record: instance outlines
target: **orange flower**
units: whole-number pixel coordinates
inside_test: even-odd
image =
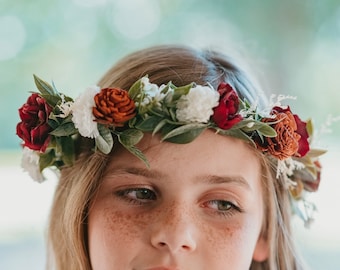
[[[132,118],[136,115],[134,102],[129,96],[127,91],[117,88],[103,88],[100,93],[96,94],[94,98],[96,106],[97,107],[93,107],[93,113],[95,117],[97,122],[103,124],[107,125],[120,127],[124,126],[124,123]]]
[[[265,118],[261,121],[268,123],[275,122],[272,127],[276,130],[277,136],[272,138],[268,137],[264,138],[264,143],[259,138],[256,142],[259,148],[264,152],[268,152],[275,157],[281,160],[283,160],[296,154],[299,148],[299,141],[301,137],[297,132],[297,125],[293,115],[290,110],[286,110],[279,112],[274,110],[272,113],[276,116],[273,118]]]

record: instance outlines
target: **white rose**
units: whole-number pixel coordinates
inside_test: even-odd
[[[187,95],[183,95],[178,101],[176,115],[178,120],[184,122],[195,122],[206,123],[209,121],[210,117],[213,113],[213,108],[217,106],[219,99],[219,95],[217,91],[208,86],[197,85],[196,87],[190,89],[189,93]]]
[[[36,151],[30,149],[24,146],[22,159],[21,161],[21,165],[24,170],[24,171],[28,172],[28,173],[32,179],[40,183],[44,181],[45,179],[41,173],[40,171],[39,164],[39,160],[40,158]]]
[[[84,93],[81,94],[75,101],[72,107],[72,113],[73,115],[72,120],[79,132],[83,137],[95,138],[99,136],[99,132],[97,126],[97,122],[94,122],[95,118],[92,112],[92,108],[96,106],[95,105],[94,97],[101,89],[97,86],[93,86],[87,88]]]

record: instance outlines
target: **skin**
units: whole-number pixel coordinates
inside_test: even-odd
[[[125,269],[130,270],[155,270],[224,269],[241,270],[249,269],[252,260],[261,261],[268,257],[268,247],[260,232],[264,217],[260,175],[261,171],[260,162],[251,148],[240,140],[215,134],[211,131],[206,131],[191,143],[183,145],[161,142],[158,137],[146,136],[139,145],[150,164],[150,170],[139,160],[123,149],[119,149],[114,155],[103,178],[101,187],[89,210],[88,223],[88,233],[90,260],[94,270]]]

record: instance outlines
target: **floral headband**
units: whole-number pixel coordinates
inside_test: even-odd
[[[47,167],[59,168],[72,165],[75,159],[75,141],[78,136],[92,138],[95,142],[95,149],[107,154],[112,150],[115,136],[120,144],[141,160],[148,166],[148,162],[144,155],[136,146],[146,132],[161,134],[163,140],[175,143],[189,143],[207,129],[214,129],[218,134],[235,137],[245,140],[277,162],[277,178],[283,179],[295,202],[303,198],[303,191],[317,191],[320,180],[321,165],[316,158],[326,151],[311,149],[310,144],[313,129],[311,121],[304,122],[286,106],[281,105],[282,95],[267,110],[259,111],[256,105],[238,97],[237,93],[229,83],[221,83],[216,91],[210,85],[204,86],[193,83],[178,87],[170,83],[160,86],[150,83],[148,77],[144,77],[135,82],[128,91],[117,88],[108,88],[90,87],[75,100],[58,92],[54,84],[50,85],[34,75],[35,84],[40,93],[34,92],[19,110],[21,122],[17,124],[16,133],[23,141],[24,152],[22,165],[32,178],[40,182],[44,180],[42,172]],[[308,209],[303,213],[296,207],[294,210],[308,222],[311,216]]]

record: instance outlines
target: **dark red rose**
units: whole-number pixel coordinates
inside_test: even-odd
[[[49,133],[52,129],[47,123],[49,115],[52,111],[52,107],[47,104],[46,100],[41,97],[36,92],[30,96],[25,104],[19,109],[19,113],[21,121],[17,125],[16,130],[16,134],[24,141],[23,145],[33,150],[36,150],[41,152],[45,152],[50,139]]]
[[[218,87],[218,91],[220,95],[219,105],[213,109],[214,112],[212,118],[218,127],[225,130],[229,129],[242,120],[242,116],[237,113],[239,108],[239,98],[235,90],[227,83],[221,83]]]
[[[300,156],[301,157],[305,156],[309,151],[310,149],[309,143],[308,141],[309,135],[306,128],[306,122],[302,121],[301,120],[298,115],[294,114],[294,116],[297,126],[297,131],[296,131],[301,137],[299,141],[299,146],[298,153]]]

